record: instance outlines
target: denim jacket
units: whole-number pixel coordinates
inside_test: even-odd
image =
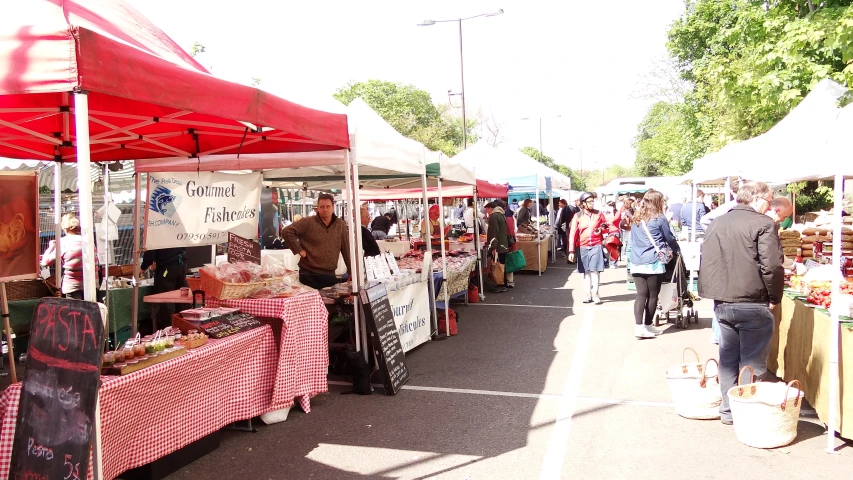
[[[630,232],[631,236],[631,249],[630,260],[632,265],[641,265],[654,263],[657,259],[656,251],[649,239],[645,229],[641,225],[634,225]],[[680,250],[664,214],[650,220],[647,224],[648,229],[657,244],[659,248],[668,244],[672,249],[675,254]]]

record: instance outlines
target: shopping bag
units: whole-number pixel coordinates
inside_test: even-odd
[[[492,257],[490,257],[488,262],[487,269],[487,278],[488,278],[497,285],[503,285],[505,276],[504,273],[505,266],[499,262],[497,258],[496,252]]]
[[[661,288],[658,299],[658,304],[662,313],[666,313],[678,307],[678,292],[676,283],[666,283],[661,286]]]
[[[513,273],[522,270],[526,265],[526,260],[524,254],[521,250],[517,250],[507,253],[506,262],[505,268],[507,273]]]

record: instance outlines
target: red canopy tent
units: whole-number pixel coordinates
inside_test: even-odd
[[[327,151],[350,148],[346,116],[308,109],[253,88],[215,78],[152,23],[121,0],[30,0],[5,8],[0,19],[0,157],[78,163],[78,171],[89,179],[89,162],[170,157],[197,158],[202,155]],[[91,185],[87,181],[79,182],[81,231],[84,239],[84,290],[87,300],[94,301],[95,287]]]
[[[392,189],[361,189],[359,192],[359,198],[366,201],[387,200],[394,200],[410,198],[419,198],[422,194],[422,189]],[[484,180],[477,179],[477,196],[480,198],[508,198],[508,185],[492,183]],[[460,198],[473,197],[473,188],[468,185],[461,185],[457,186],[442,187],[442,197],[447,198]],[[438,187],[429,187],[427,190],[427,197],[432,198],[438,198]]]
[[[349,148],[346,117],[305,108],[256,89],[218,79],[211,75],[158,28],[129,6],[115,0],[30,0],[5,9],[0,19],[0,156],[41,160],[75,161],[76,129],[69,117],[75,113],[70,93],[87,93],[92,161],[101,161],[230,153],[268,153],[331,150]]]

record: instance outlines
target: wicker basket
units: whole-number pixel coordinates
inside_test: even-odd
[[[208,296],[220,299],[241,299],[246,298],[253,292],[270,284],[271,280],[245,283],[226,283],[209,274],[203,270],[200,270],[201,282],[201,290],[204,290]]]
[[[682,364],[674,366],[666,370],[666,379],[673,398],[676,413],[684,418],[695,419],[720,419],[719,409],[722,399],[718,374],[718,365],[716,359],[709,359],[704,365],[699,362],[698,354],[691,348],[686,348],[683,353]],[[693,352],[696,357],[696,363],[685,363],[684,354],[688,350]],[[717,366],[715,375],[708,375],[708,368],[712,361]]]
[[[804,394],[800,389],[800,382],[796,379],[787,384],[781,383],[754,383],[753,367],[747,366],[741,370],[738,379],[738,384],[727,392],[731,409],[736,437],[744,444],[757,448],[775,448],[790,444],[796,437],[802,398]],[[750,383],[741,385],[741,377],[746,370],[750,370]]]
[[[52,295],[42,279],[34,279],[32,280],[25,280],[13,281],[5,283],[7,299],[8,301],[21,300],[46,297]]]

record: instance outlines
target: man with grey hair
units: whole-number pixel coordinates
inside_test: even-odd
[[[760,380],[767,372],[766,363],[774,324],[773,309],[780,303],[784,284],[783,255],[775,223],[766,213],[773,198],[770,188],[762,181],[741,185],[737,195],[737,205],[728,213],[718,218],[710,225],[702,245],[702,264],[699,276],[699,295],[715,300],[715,312],[720,324],[719,362],[722,403],[720,409],[723,424],[733,424],[727,391],[735,385],[739,370],[749,364]]]

